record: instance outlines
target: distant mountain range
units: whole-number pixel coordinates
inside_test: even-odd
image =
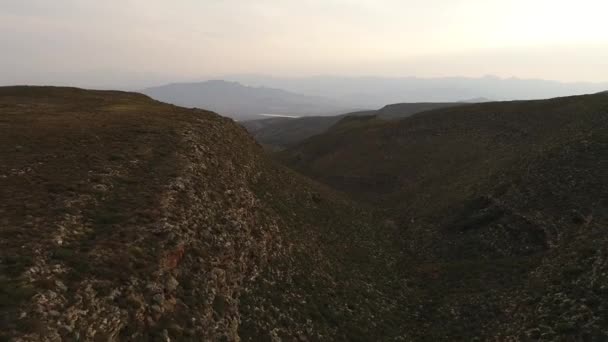
[[[494,101],[540,99],[562,96],[595,93],[608,89],[608,83],[568,83],[555,81],[532,79],[504,78],[489,76],[478,78],[455,77],[437,78],[425,78],[409,77],[397,78],[375,77],[344,77],[322,76],[302,78],[284,78],[255,75],[236,75],[223,77],[225,79],[252,86],[263,86],[283,89],[287,91],[313,96],[321,96],[341,102],[356,108],[378,108],[390,103],[415,102],[488,102],[483,100],[490,99]]]
[[[425,102],[436,103],[453,102],[478,103],[491,101],[540,99],[576,94],[596,93],[608,89],[608,83],[566,83],[545,80],[503,79],[491,76],[480,78],[453,77],[449,78],[391,78],[369,77],[352,78],[342,77],[280,78],[260,76],[227,76],[225,80],[213,80],[191,83],[174,83],[145,89],[141,92],[155,99],[181,106],[203,108],[209,109],[240,121],[260,118],[261,113],[282,116],[317,116],[336,115],[355,111],[379,108],[391,103],[416,103]]]
[[[181,106],[205,108],[233,118],[239,120],[259,118],[261,114],[312,115],[319,115],[338,114],[354,109],[338,101],[323,97],[302,95],[283,90],[259,86],[245,86],[236,82],[230,82],[219,80],[212,80],[198,83],[177,83],[144,89],[143,93],[155,99]]]

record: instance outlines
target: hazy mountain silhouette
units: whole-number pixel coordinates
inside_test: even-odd
[[[237,75],[224,77],[226,79],[253,86],[264,86],[278,88],[302,94],[332,98],[359,108],[377,108],[389,103],[410,102],[454,102],[466,99],[476,100],[463,102],[484,102],[477,99],[482,98],[497,100],[516,100],[539,99],[570,95],[594,93],[608,89],[608,83],[567,83],[555,81],[532,79],[504,78],[489,76],[478,78],[455,77],[437,78],[424,78],[410,77],[398,78],[376,77],[344,77],[322,76],[303,78],[283,78],[255,75]]]
[[[263,87],[253,87],[245,86],[236,82],[230,82],[218,80],[212,80],[198,83],[177,83],[144,89],[143,93],[155,99],[181,106],[190,107],[205,108],[239,120],[246,119],[259,118],[259,114],[326,115],[347,111],[352,108],[337,101],[318,96],[306,96],[278,89]]]

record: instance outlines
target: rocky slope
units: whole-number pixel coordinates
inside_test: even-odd
[[[156,102],[140,94],[59,88],[0,87],[0,197],[0,272],[1,337],[14,341],[97,340],[297,340],[345,340],[352,334],[368,340],[399,333],[384,327],[395,323],[373,318],[399,316],[393,300],[393,277],[385,277],[398,254],[391,242],[390,230],[376,230],[374,216],[320,186],[278,166],[268,160],[246,132],[230,120],[202,110],[189,110]]]

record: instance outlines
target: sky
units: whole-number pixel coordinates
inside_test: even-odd
[[[137,87],[170,81],[199,80],[233,74],[260,74],[289,77],[301,77],[317,75],[405,77],[485,76],[536,78],[566,81],[608,82],[608,0],[264,0],[0,0],[0,84],[71,84],[81,86]]]

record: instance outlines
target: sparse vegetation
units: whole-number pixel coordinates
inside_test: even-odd
[[[140,94],[47,87],[0,87],[0,189],[0,294],[2,338],[109,340],[277,340],[449,340],[602,339],[606,334],[606,204],[600,200],[608,184],[600,166],[606,151],[608,96],[598,95],[544,101],[485,104],[438,110],[395,122],[366,118],[351,119],[279,155],[280,160],[320,181],[323,185],[274,162],[236,123],[207,111],[186,109],[157,102]]]
[[[410,286],[427,309],[417,318],[425,323],[413,327],[432,326],[432,330],[423,330],[417,338],[470,338],[484,336],[488,339],[529,338],[552,340],[559,336],[582,339],[608,335],[604,328],[590,328],[603,314],[595,309],[586,310],[584,318],[563,310],[576,310],[580,302],[595,302],[589,285],[605,277],[588,273],[605,269],[605,256],[598,256],[591,250],[605,250],[608,240],[601,230],[606,221],[606,205],[600,200],[608,191],[606,173],[599,171],[608,152],[608,97],[604,94],[545,100],[478,104],[431,111],[397,122],[357,120],[340,125],[277,154],[278,159],[297,170],[359,200],[384,209],[384,214],[393,218],[402,231],[401,242],[405,254],[411,257],[404,265]],[[517,312],[511,312],[511,307],[518,307]]]

